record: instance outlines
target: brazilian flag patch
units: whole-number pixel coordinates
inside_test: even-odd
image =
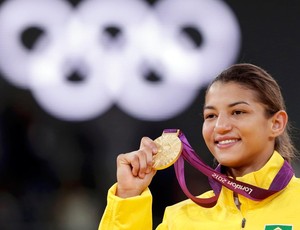
[[[293,230],[293,226],[291,225],[281,225],[274,224],[270,225],[266,225],[265,227],[265,230]]]

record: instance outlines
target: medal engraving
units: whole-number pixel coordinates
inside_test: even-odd
[[[159,137],[154,140],[158,148],[158,152],[157,154],[153,156],[153,168],[157,170],[161,170],[166,168],[174,164],[179,157],[181,153],[182,149],[182,143],[178,136],[178,132],[176,133],[164,133]]]

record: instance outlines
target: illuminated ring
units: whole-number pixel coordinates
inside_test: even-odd
[[[103,61],[103,54],[97,52],[91,44],[94,41],[88,36],[84,36],[78,40],[79,33],[88,34],[83,25],[75,19],[72,23],[70,22],[68,27],[65,27],[65,34],[60,34],[60,40],[57,36],[56,43],[43,49],[43,52],[32,54],[30,61],[30,87],[34,96],[41,107],[54,116],[64,120],[86,120],[94,118],[105,111],[113,105],[113,99],[108,88],[102,79],[107,75],[106,70],[106,66]],[[75,71],[83,78],[76,81],[72,81],[66,78],[72,75]],[[70,38],[77,38],[75,41]]]
[[[41,46],[51,41],[54,36],[57,36],[63,28],[61,26],[70,16],[72,12],[72,8],[68,4],[63,1],[57,0],[10,0],[11,1],[6,1],[1,5],[0,12],[0,63],[1,71],[6,79],[7,80],[18,87],[24,88],[28,88],[28,78],[30,73],[28,69],[31,52],[21,45],[20,38],[21,34],[27,28],[34,26],[47,30],[47,32],[52,31],[41,37],[36,46]]]
[[[176,45],[173,49],[177,49],[177,52],[166,52],[162,55],[163,61],[167,70],[167,74],[173,76],[183,84],[188,84],[202,86],[208,82],[226,67],[234,62],[240,49],[240,42],[241,36],[238,21],[231,9],[222,0],[160,0],[155,6],[155,12],[163,28],[166,28]],[[202,44],[197,48],[192,47],[192,43],[188,44],[187,37],[181,33],[180,29],[187,26],[191,26],[198,30],[202,36]]]

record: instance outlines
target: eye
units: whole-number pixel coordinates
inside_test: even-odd
[[[205,114],[204,116],[204,120],[207,120],[215,118],[216,116],[217,115],[211,113],[209,114]]]
[[[246,113],[243,111],[239,110],[235,110],[235,112],[234,110],[232,114],[235,115],[240,115]]]

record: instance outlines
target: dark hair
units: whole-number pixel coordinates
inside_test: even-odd
[[[266,116],[270,117],[280,110],[286,110],[285,103],[279,86],[273,77],[261,68],[252,64],[244,63],[233,65],[221,73],[212,81],[208,87],[206,93],[212,85],[216,82],[220,82],[225,83],[234,82],[255,92],[257,97],[257,100],[265,106],[266,112]],[[293,144],[290,135],[290,131],[291,127],[289,122],[284,132],[279,136],[275,140],[275,144],[274,149],[280,153],[289,163],[292,159],[296,154],[296,149]]]

